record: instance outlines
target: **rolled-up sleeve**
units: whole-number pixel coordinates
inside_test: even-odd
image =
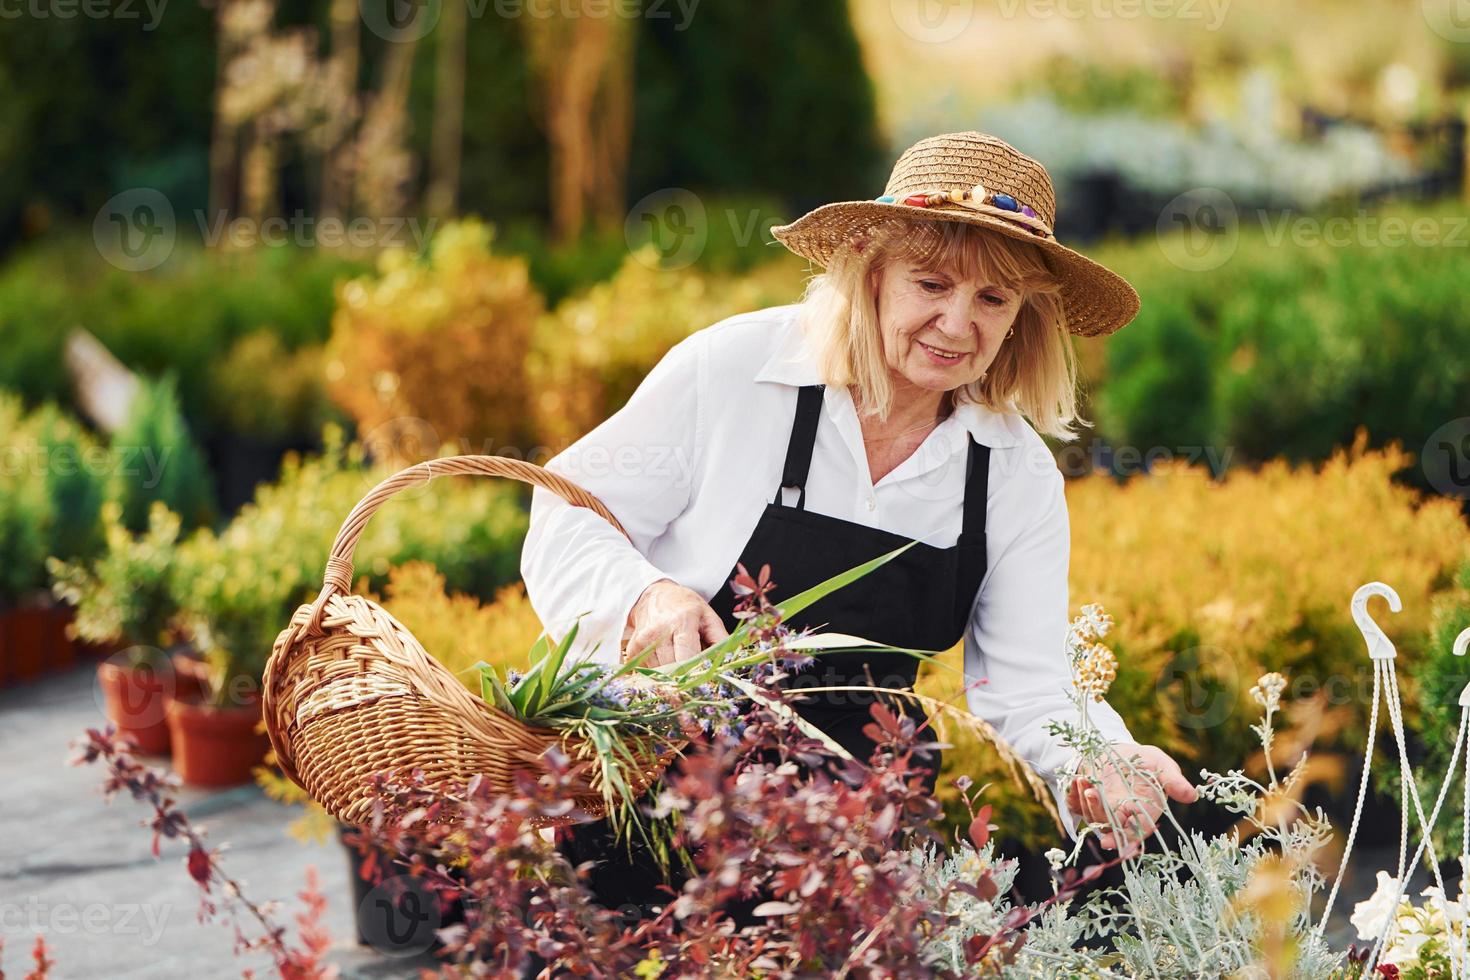
[[[1058,469],[1046,474],[1043,492],[1012,495],[1024,527],[998,555],[991,556],[991,565],[973,611],[965,645],[965,669],[970,711],[992,724],[1003,739],[1050,784],[1069,831],[1075,827],[1058,777],[1076,753],[1047,731],[1049,721],[1077,721],[1077,712],[1067,696],[1072,679],[1066,653],[1069,612],[1070,527],[1063,478]],[[1107,702],[1091,702],[1087,716],[1110,741],[1132,741],[1125,722]]]
[[[645,557],[653,541],[685,510],[691,498],[704,419],[701,393],[706,387],[708,367],[704,341],[697,333],[674,346],[648,374],[625,406],[547,463],[545,467],[595,495],[628,531],[629,539],[590,509],[570,505],[555,493],[538,487],[533,490],[529,527],[521,557],[521,574],[532,606],[547,632],[560,639],[581,619],[573,656],[609,663],[617,662],[625,621],[635,601],[651,583],[668,576]]]

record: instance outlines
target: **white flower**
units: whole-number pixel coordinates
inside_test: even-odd
[[[1398,934],[1391,945],[1383,955],[1381,962],[1403,967],[1414,965],[1418,959],[1420,949],[1431,937],[1423,932],[1415,931],[1405,931]]]
[[[1067,857],[1065,850],[1056,847],[1054,847],[1046,851],[1044,855],[1053,871],[1060,871]]]
[[[1357,930],[1358,938],[1365,940],[1375,940],[1394,917],[1396,905],[1394,899],[1399,887],[1397,878],[1389,875],[1380,869],[1377,873],[1377,886],[1374,894],[1367,899],[1356,904],[1350,920]]]
[[[1254,700],[1269,711],[1273,711],[1279,708],[1281,694],[1286,686],[1286,679],[1282,674],[1273,671],[1260,677],[1257,685],[1251,688],[1249,693]]]
[[[1470,897],[1465,894],[1462,880],[1461,897],[1455,901],[1448,901],[1439,887],[1431,886],[1424,889],[1420,894],[1429,900],[1427,904],[1441,926],[1446,923],[1457,927],[1465,924],[1470,906]]]

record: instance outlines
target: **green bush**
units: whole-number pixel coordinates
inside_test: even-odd
[[[106,491],[106,476],[97,466],[97,460],[107,458],[96,439],[75,420],[54,404],[48,403],[32,415],[32,423],[35,441],[46,462],[44,478],[45,492],[50,508],[47,555],[71,558],[88,558],[100,552],[103,546],[103,532],[100,516]]]
[[[294,453],[287,454],[278,482],[257,488],[254,500],[242,508],[224,530],[201,529],[179,546],[170,587],[186,627],[215,668],[221,685],[238,677],[259,679],[276,637],[299,605],[312,600],[320,589],[327,557],[341,524],[364,495],[390,473],[386,468],[366,465],[362,445],[344,443],[340,428],[330,427],[323,433],[324,453],[304,459]],[[391,568],[416,558],[433,564],[444,577],[448,588],[488,598],[518,576],[520,546],[528,524],[514,486],[492,480],[438,481],[429,487],[406,490],[387,501],[369,523],[355,549],[356,587],[384,589]]]
[[[99,461],[109,458],[90,435],[52,403],[27,414],[18,395],[0,391],[0,604],[18,599],[22,594],[45,586],[45,559],[51,555],[82,560],[96,554],[102,546],[99,515],[104,493],[105,473]]]
[[[1288,236],[1275,245],[1254,218],[1243,216],[1237,251],[1220,268],[1195,272],[1173,265],[1153,241],[1101,250],[1098,255],[1136,285],[1143,299],[1139,319],[1106,342],[1106,371],[1095,402],[1101,431],[1110,442],[1138,447],[1227,446],[1236,462],[1326,459],[1335,448],[1349,444],[1358,425],[1367,429],[1371,446],[1397,440],[1416,453],[1436,428],[1465,414],[1464,381],[1470,374],[1470,310],[1463,301],[1464,259],[1460,248],[1378,244],[1294,245]],[[1445,235],[1453,228],[1454,207],[1389,209],[1374,218],[1429,219]]]
[[[202,454],[193,439],[179,409],[174,379],[171,375],[159,381],[145,381],[140,387],[125,422],[114,435],[113,446],[117,467],[109,487],[109,499],[119,502],[122,525],[138,533],[149,526],[149,510],[152,503],[159,500],[182,517],[185,529],[213,524],[217,512],[211,478]]]
[[[102,522],[107,549],[94,563],[66,562],[52,556],[46,560],[54,594],[75,607],[77,636],[97,645],[119,642],[129,646],[162,647],[177,609],[170,583],[181,525],[179,518],[160,501],[151,503],[146,532],[136,536],[121,522],[121,505],[111,500],[102,507]]]
[[[47,544],[43,529],[46,522],[47,508],[43,482],[30,476],[30,466],[22,442],[25,417],[18,399],[0,394],[0,438],[4,438],[4,481],[0,485],[0,607],[10,604],[41,583]]]
[[[325,343],[329,333],[336,281],[365,270],[369,264],[320,249],[262,248],[246,253],[207,251],[180,241],[167,262],[151,272],[125,272],[104,262],[88,238],[60,238],[14,256],[0,271],[0,367],[0,386],[18,390],[32,406],[50,399],[68,405],[72,387],[65,373],[63,351],[67,333],[74,327],[85,327],[131,370],[148,375],[176,374],[180,407],[199,441],[206,442],[241,423],[241,401],[264,402],[278,396],[278,380],[269,372],[255,371],[236,376],[228,387],[218,385],[218,366],[243,355],[237,345],[259,332],[276,336],[282,357]],[[305,428],[283,434],[290,438],[312,438],[321,431],[325,401],[309,391],[298,399],[309,407],[284,421]]]

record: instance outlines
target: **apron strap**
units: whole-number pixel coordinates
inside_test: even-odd
[[[983,540],[986,528],[986,517],[991,447],[979,444],[970,434],[967,462],[963,517],[961,538],[978,537]]]
[[[784,507],[782,491],[788,487],[800,490],[796,509],[804,509],[805,492],[824,395],[825,384],[800,387],[794,423],[784,464],[782,481],[774,503]],[[969,435],[961,537],[968,539],[985,536],[986,514],[991,451],[989,446],[979,444]]]
[[[799,389],[796,414],[785,460],[782,481],[777,493],[775,503],[784,507],[782,490],[787,487],[799,488],[800,492],[796,508],[804,510],[805,486],[810,468],[817,428],[824,396],[825,385],[804,386]]]

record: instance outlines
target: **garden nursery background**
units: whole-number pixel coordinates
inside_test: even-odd
[[[1411,756],[1438,773],[1449,758],[1467,666],[1450,648],[1470,620],[1470,150],[1470,22],[1451,0],[1158,0],[858,0],[647,2],[398,0],[0,0],[0,732],[0,930],[5,968],[22,972],[40,933],[60,976],[223,975],[270,962],[258,949],[232,958],[228,929],[194,918],[198,902],[167,841],[156,860],[131,802],[103,806],[95,774],[66,766],[70,739],[131,709],[142,760],[180,773],[182,808],[223,842],[254,897],[293,900],[315,866],[335,963],[349,976],[412,975],[403,946],[356,933],[368,886],[354,877],[336,825],[270,764],[254,698],[276,635],[317,592],[338,525],[371,487],[402,466],[443,455],[482,452],[544,462],[617,409],[673,343],[729,315],[795,301],[812,270],[773,241],[768,230],[824,202],[877,197],[900,150],[926,135],[969,129],[995,134],[1045,164],[1058,184],[1058,235],[1130,279],[1143,299],[1138,320],[1107,341],[1077,340],[1092,429],[1057,450],[1072,524],[1071,597],[1111,612],[1117,673],[1108,696],[1139,740],[1163,746],[1192,774],[1260,765],[1251,688],[1269,671],[1287,677],[1286,699],[1319,706],[1318,750],[1339,766],[1307,794],[1341,827],[1353,813],[1374,677],[1348,602],[1365,581],[1392,584],[1403,611],[1373,611],[1398,648]],[[376,598],[479,696],[476,662],[522,667],[540,629],[517,575],[530,495],[522,483],[448,479],[398,496],[377,513],[356,549],[356,591]],[[951,825],[968,822],[955,777],[984,784],[1000,851],[1033,856],[1063,840],[1049,813],[988,745],[939,717],[948,749],[939,786]],[[1379,768],[1359,846],[1398,846],[1398,773]],[[175,667],[166,709],[144,697],[143,665]],[[924,668],[918,691],[962,704],[955,672]],[[1205,802],[1177,813],[1199,828],[1227,829],[1235,817]],[[1025,856],[1020,876],[1049,897],[1045,864]],[[244,714],[233,729],[184,691]]]

